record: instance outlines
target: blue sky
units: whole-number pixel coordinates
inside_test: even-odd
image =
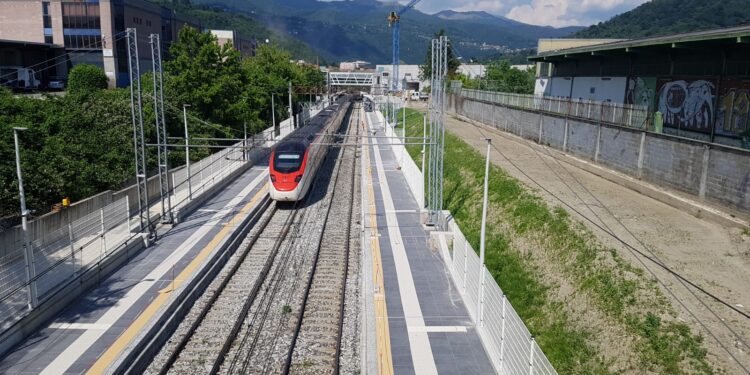
[[[423,0],[415,7],[421,11],[429,14],[448,9],[459,11],[485,11],[494,15],[507,17],[525,23],[540,25],[546,25],[558,27],[576,25],[589,25],[606,20],[617,14],[627,11],[647,1],[648,0]],[[401,3],[407,3],[409,0],[397,0]]]

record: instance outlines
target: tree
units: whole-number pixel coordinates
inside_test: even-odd
[[[220,46],[216,37],[209,33],[199,31],[189,27],[180,29],[177,41],[173,43],[170,49],[172,60],[165,63],[165,67],[168,74],[165,84],[170,98],[180,105],[184,103],[191,105],[192,110],[198,113],[203,119],[240,129],[247,115],[241,101],[243,88],[246,84],[246,80],[242,73],[240,53],[228,44]]]
[[[102,68],[89,64],[78,64],[71,69],[68,76],[68,89],[70,93],[82,93],[105,89],[108,87],[108,79]]]
[[[529,94],[533,93],[535,78],[533,70],[531,69],[524,71],[514,68],[512,68],[508,60],[492,61],[487,67],[485,79],[486,84],[479,86],[492,91],[498,91],[525,94]]]
[[[456,73],[461,63],[455,55],[451,40],[448,39],[447,57],[448,65],[448,78],[452,79],[456,77]],[[420,67],[420,78],[424,80],[429,79],[432,73],[432,44],[430,43],[427,48],[427,52],[424,63]],[[436,39],[442,36],[445,36],[445,32],[442,28],[438,33],[434,34]]]

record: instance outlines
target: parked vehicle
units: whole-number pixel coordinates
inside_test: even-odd
[[[32,69],[16,66],[0,66],[0,84],[15,90],[31,90],[40,88],[41,83],[36,72]]]
[[[66,83],[64,79],[63,79],[52,77],[48,84],[47,83],[47,88],[50,90],[64,90],[66,86]]]
[[[426,93],[419,92],[419,100],[423,101],[427,101],[429,99],[429,95]]]

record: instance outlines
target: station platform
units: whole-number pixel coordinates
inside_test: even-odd
[[[161,234],[153,245],[143,250],[123,267],[105,279],[96,287],[80,297],[43,328],[8,353],[0,363],[0,374],[68,374],[103,373],[160,308],[170,302],[170,297],[216,248],[228,239],[228,234],[267,193],[265,166],[257,166],[248,169],[176,226]]]
[[[374,319],[368,330],[368,349],[362,356],[369,373],[392,374],[491,374],[495,372],[468,312],[439,252],[430,247],[430,231],[422,226],[420,208],[399,165],[400,159],[409,155],[396,155],[389,144],[382,137],[386,136],[384,125],[375,112],[368,112],[366,117],[370,136],[363,160],[363,203],[365,231],[363,245],[364,267],[371,266],[371,273],[363,277],[372,277],[370,306],[365,309]]]

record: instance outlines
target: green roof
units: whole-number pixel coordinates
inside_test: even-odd
[[[694,45],[710,43],[715,44],[740,43],[750,43],[750,26],[736,27],[662,36],[628,40],[585,46],[543,52],[529,58],[529,60],[538,62],[558,60],[573,55],[587,54],[592,55],[610,53],[634,52],[633,49],[660,48],[682,48]]]

